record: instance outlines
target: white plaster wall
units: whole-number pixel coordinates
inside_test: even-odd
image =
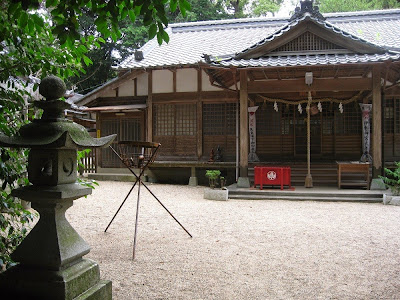
[[[120,97],[127,96],[134,96],[134,81],[132,80],[128,80],[128,81],[123,83],[123,84],[118,87],[118,94]]]
[[[202,91],[219,91],[224,89],[222,89],[211,85],[209,78],[209,77],[203,70],[202,72]]]
[[[177,92],[197,92],[197,70],[195,69],[178,69],[176,74],[177,80]]]
[[[139,75],[137,78],[137,95],[140,96],[144,96],[148,95],[148,73],[146,73]]]
[[[154,71],[153,72],[153,85],[152,90],[153,88],[153,93],[168,93],[173,92],[173,74],[171,71],[167,70],[156,70]]]

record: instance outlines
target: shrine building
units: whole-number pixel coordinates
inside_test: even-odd
[[[292,167],[292,182],[303,186],[307,171],[307,164],[311,165],[314,185],[337,185],[336,168],[337,161],[369,161],[372,178],[378,178],[384,167],[400,159],[400,9],[388,10],[321,14],[311,1],[302,1],[291,18],[260,18],[194,22],[171,24],[167,29],[170,41],[159,46],[156,38],[151,40],[117,66],[118,76],[83,97],[79,102],[95,118],[98,137],[118,133],[117,142],[127,140],[161,142],[159,155],[151,168],[156,176],[174,178],[195,176],[204,173],[204,169],[221,169],[233,181],[250,178],[255,165],[283,165]],[[124,168],[109,148],[98,153],[98,172],[105,172],[109,168]]]

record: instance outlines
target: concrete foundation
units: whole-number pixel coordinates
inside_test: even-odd
[[[204,199],[213,200],[223,201],[227,201],[228,199],[228,189],[217,189],[205,188],[204,191]]]
[[[197,177],[191,177],[190,176],[188,185],[191,186],[196,186],[198,185],[198,181]]]
[[[237,187],[240,188],[249,188],[250,186],[250,182],[249,177],[239,177],[237,183]]]
[[[382,179],[378,178],[373,178],[371,181],[370,190],[385,190],[387,189]]]

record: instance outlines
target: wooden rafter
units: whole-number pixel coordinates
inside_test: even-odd
[[[336,90],[341,91],[350,91],[371,90],[372,86],[371,78],[333,79],[324,79],[314,78],[312,86],[312,91],[332,91]],[[304,79],[294,79],[292,80],[280,80],[258,81],[250,81],[248,84],[248,93],[267,93],[272,91],[277,92],[305,92],[311,89],[305,83]]]

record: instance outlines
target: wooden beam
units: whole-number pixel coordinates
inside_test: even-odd
[[[153,103],[158,102],[171,101],[171,100],[179,102],[186,100],[192,100],[197,98],[199,92],[181,92],[177,93],[161,93],[153,94]],[[201,91],[200,93],[203,100],[207,100],[211,99],[213,100],[220,99],[224,99],[229,98],[227,99],[237,100],[237,94],[233,91],[222,90],[220,91]]]
[[[372,171],[372,177],[377,179],[379,175],[382,175],[382,150],[381,146],[382,140],[382,132],[381,107],[382,103],[381,94],[381,70],[380,66],[374,66],[372,72],[372,121],[373,126],[372,131],[372,156],[373,160]]]
[[[197,99],[197,155],[199,159],[203,156],[203,141],[202,120],[202,98],[201,94],[202,88],[202,70],[198,68],[197,77],[197,94],[198,92]]]
[[[314,78],[311,88],[314,91],[347,91],[372,90],[372,78],[351,78],[329,79],[324,79]],[[248,93],[260,93],[283,92],[307,92],[310,88],[305,83],[305,79],[295,79],[291,80],[279,80],[257,81],[252,81],[248,82]]]
[[[174,69],[173,74],[173,92],[176,93],[177,91],[177,71],[178,70]]]
[[[386,97],[394,96],[396,97],[400,96],[400,86],[398,85],[396,86],[390,87],[386,89],[385,94]]]
[[[137,96],[137,89],[138,87],[137,82],[137,78],[134,78],[134,96]]]
[[[247,71],[245,70],[240,70],[240,177],[248,177],[248,162],[249,142],[248,121],[248,89],[247,91],[248,86]]]
[[[147,116],[146,120],[147,126],[147,135],[146,140],[150,142],[152,142],[153,138],[153,97],[152,88],[153,84],[152,75],[152,71],[150,70],[148,74],[148,89],[147,108]]]

